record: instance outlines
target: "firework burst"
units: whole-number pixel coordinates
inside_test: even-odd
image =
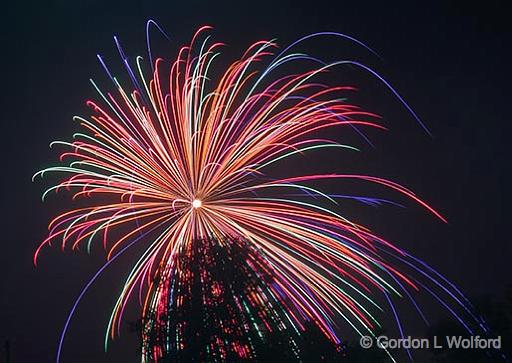
[[[60,239],[62,247],[74,249],[101,241],[108,252],[108,261],[86,287],[75,304],[66,323],[59,346],[57,362],[60,358],[64,336],[75,308],[85,292],[103,270],[122,253],[135,244],[145,243],[144,251],[129,273],[110,318],[106,341],[116,336],[125,307],[131,296],[139,294],[143,318],[154,322],[144,330],[147,342],[158,319],[168,319],[177,305],[172,291],[177,281],[187,281],[181,260],[191,251],[194,241],[205,239],[223,241],[235,238],[245,241],[261,257],[249,267],[257,274],[262,269],[273,278],[251,298],[255,301],[273,301],[285,314],[279,314],[279,327],[300,331],[310,321],[334,343],[339,343],[341,327],[348,326],[362,336],[371,334],[381,325],[376,313],[388,310],[396,317],[398,332],[403,333],[392,299],[408,299],[424,319],[424,315],[415,302],[414,293],[421,289],[432,296],[470,331],[473,318],[467,300],[453,285],[424,263],[360,225],[342,216],[335,196],[312,187],[312,181],[348,179],[381,185],[407,197],[442,220],[442,216],[408,189],[394,182],[373,176],[330,173],[273,178],[265,172],[292,157],[314,150],[357,149],[331,140],[315,137],[322,129],[339,128],[360,132],[365,128],[384,129],[377,116],[345,101],[352,87],[325,85],[318,80],[321,75],[343,65],[359,67],[382,81],[404,106],[417,118],[395,90],[371,69],[355,61],[339,61],[326,63],[302,53],[293,52],[299,43],[314,36],[338,36],[362,44],[354,39],[336,33],[322,33],[303,38],[278,53],[275,41],[258,41],[251,46],[218,77],[211,70],[223,44],[210,41],[209,27],[202,27],[194,36],[190,45],[180,49],[175,61],[169,64],[159,58],[153,62],[149,51],[149,71],[140,56],[131,65],[116,38],[116,43],[130,79],[128,86],[113,76],[103,59],[98,57],[115,86],[115,92],[105,93],[91,80],[100,97],[98,101],[87,101],[93,112],[89,118],[75,117],[84,131],[76,134],[72,142],[53,142],[68,149],[60,155],[61,164],[41,171],[35,175],[54,173],[67,176],[43,194],[66,189],[89,205],[64,212],[49,223],[49,234],[35,253],[35,262],[43,247]],[[301,73],[273,76],[286,65],[296,62],[310,67]],[[158,353],[146,347],[142,352],[142,362],[157,360],[167,348],[161,342]],[[385,298],[389,306],[378,303],[377,295]],[[376,203],[377,199],[359,198],[365,202]]]

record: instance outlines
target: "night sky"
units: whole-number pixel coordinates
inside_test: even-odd
[[[160,56],[173,58],[176,47],[187,43],[197,27],[206,24],[215,26],[215,39],[227,43],[226,56],[230,61],[253,41],[277,38],[280,45],[285,45],[305,34],[328,30],[349,34],[367,43],[380,55],[379,59],[344,42],[308,43],[308,52],[329,58],[357,58],[372,66],[393,84],[433,132],[429,138],[385,88],[361,73],[347,70],[347,81],[356,82],[360,89],[356,99],[364,108],[379,114],[390,131],[370,134],[375,148],[355,140],[364,151],[359,155],[342,155],[337,159],[315,159],[315,167],[324,170],[336,163],[339,170],[377,175],[394,180],[412,189],[447,217],[449,223],[445,225],[409,202],[407,209],[389,207],[375,208],[355,206],[343,210],[345,214],[432,264],[471,297],[485,294],[500,295],[511,282],[509,220],[507,210],[510,200],[510,161],[509,152],[511,85],[510,68],[510,23],[503,2],[485,1],[475,5],[444,1],[437,5],[418,5],[414,2],[316,1],[181,2],[163,1],[82,1],[78,4],[63,0],[2,5],[1,109],[2,161],[2,234],[0,254],[0,342],[11,341],[13,362],[53,362],[60,332],[72,303],[92,274],[102,264],[104,254],[99,247],[90,256],[83,252],[60,251],[58,247],[44,249],[37,269],[32,264],[33,251],[46,236],[47,221],[65,207],[64,198],[51,196],[43,205],[40,197],[48,182],[30,180],[34,172],[56,162],[57,153],[49,149],[48,144],[55,139],[68,139],[77,128],[71,116],[90,114],[84,101],[96,95],[88,80],[92,76],[106,89],[110,86],[96,59],[97,52],[104,55],[118,72],[122,73],[112,36],[119,35],[128,56],[145,55],[145,21],[155,19],[170,35],[173,42],[169,44],[156,36]],[[107,355],[102,353],[104,329],[130,259],[127,255],[96,284],[83,301],[71,326],[64,350],[63,362],[137,362],[137,337],[126,329]]]

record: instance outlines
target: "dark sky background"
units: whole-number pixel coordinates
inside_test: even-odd
[[[305,34],[326,30],[349,34],[367,43],[382,56],[382,61],[343,42],[308,44],[308,51],[321,56],[350,58],[354,55],[374,67],[394,85],[431,129],[434,136],[429,138],[384,88],[360,73],[350,76],[360,87],[359,104],[381,115],[390,132],[371,134],[376,148],[359,143],[364,153],[340,159],[338,167],[346,171],[359,171],[392,179],[414,190],[447,217],[449,224],[443,224],[410,203],[408,209],[355,207],[345,213],[429,262],[462,288],[468,295],[501,294],[511,282],[509,220],[506,212],[510,199],[510,163],[509,152],[511,85],[510,68],[510,30],[504,2],[486,1],[474,5],[444,1],[439,3],[342,1],[281,1],[213,2],[133,1],[109,2],[97,0],[76,2],[64,1],[26,2],[2,6],[1,130],[2,140],[2,231],[0,255],[0,341],[11,340],[14,362],[51,362],[65,318],[75,298],[94,271],[101,266],[104,255],[99,249],[90,256],[52,248],[45,249],[37,269],[32,265],[32,253],[45,236],[47,221],[65,206],[62,199],[51,197],[44,205],[39,198],[47,183],[41,181],[31,182],[32,173],[55,162],[57,154],[48,148],[49,141],[68,138],[77,127],[71,119],[74,114],[89,115],[84,100],[95,95],[88,82],[89,77],[97,78],[106,89],[108,84],[95,58],[97,53],[104,54],[121,73],[112,36],[117,33],[129,55],[145,54],[145,23],[148,18],[156,19],[172,37],[173,43],[159,46],[159,55],[172,57],[176,46],[187,43],[197,27],[206,23],[214,26],[216,39],[228,43],[227,54],[232,57],[254,40],[275,38],[282,46]],[[136,338],[126,330],[107,355],[102,354],[103,333],[113,303],[130,260],[128,256],[101,279],[85,298],[71,326],[64,350],[63,362],[137,362]],[[332,167],[332,160],[315,160],[315,167]]]

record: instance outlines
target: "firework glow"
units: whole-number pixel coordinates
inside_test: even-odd
[[[62,248],[90,250],[93,244],[102,244],[107,253],[107,261],[84,289],[71,310],[59,343],[57,358],[59,362],[67,329],[77,305],[98,276],[123,253],[135,245],[144,245],[144,251],[128,273],[107,325],[105,345],[118,335],[126,305],[132,300],[140,303],[144,323],[141,362],[154,362],[187,343],[181,336],[180,323],[166,324],[179,313],[188,281],[193,280],[192,258],[206,265],[215,263],[213,241],[245,241],[239,245],[248,251],[244,258],[247,276],[269,276],[241,290],[245,296],[237,297],[231,319],[238,317],[248,326],[257,321],[256,329],[302,331],[310,322],[335,344],[341,343],[343,332],[349,329],[360,335],[371,335],[382,327],[381,316],[387,313],[394,317],[396,330],[403,336],[403,324],[395,307],[396,301],[408,301],[422,320],[428,320],[415,298],[419,292],[429,295],[471,333],[480,323],[463,294],[450,282],[422,261],[361,225],[343,216],[342,198],[350,198],[368,204],[381,204],[383,199],[336,194],[321,190],[318,186],[325,182],[350,181],[386,188],[420,206],[436,218],[445,221],[442,215],[412,191],[398,183],[375,176],[338,173],[334,171],[274,178],[269,172],[306,153],[357,152],[357,148],[318,136],[325,130],[335,128],[362,135],[367,128],[385,130],[378,116],[348,102],[354,87],[325,84],[323,75],[351,66],[376,78],[419,123],[424,126],[408,105],[388,83],[369,67],[352,60],[325,62],[296,50],[302,42],[318,37],[330,37],[366,46],[353,38],[338,33],[320,33],[305,37],[280,50],[275,41],[257,41],[221,73],[217,71],[217,61],[224,44],[212,41],[211,28],[206,25],[197,31],[190,44],[179,49],[175,60],[153,59],[150,47],[148,59],[138,57],[130,63],[116,37],[116,44],[127,75],[125,82],[114,75],[102,57],[97,57],[115,88],[107,93],[91,80],[99,99],[86,101],[92,111],[89,117],[75,117],[83,131],[74,134],[72,141],[56,141],[51,144],[61,149],[60,164],[40,171],[34,177],[56,174],[62,179],[43,193],[43,199],[52,192],[67,192],[83,205],[60,214],[49,223],[49,233],[35,253],[34,263],[38,263],[45,246],[58,242]],[[228,284],[213,284],[204,299],[214,304],[225,294]],[[251,357],[251,342],[231,347],[241,358]],[[291,64],[300,65],[305,70],[283,75],[281,71]],[[217,318],[216,323],[233,330],[234,323]],[[257,306],[273,307],[257,315]],[[209,275],[203,270],[195,273],[207,280]],[[159,26],[149,21],[148,28]]]

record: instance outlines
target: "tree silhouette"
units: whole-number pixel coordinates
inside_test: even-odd
[[[303,319],[303,327],[298,331],[292,327],[286,314],[290,312],[297,313],[292,303],[269,288],[274,282],[272,269],[266,261],[263,253],[244,240],[235,238],[218,239],[208,238],[195,240],[181,251],[178,257],[179,274],[173,281],[167,314],[162,317],[150,312],[144,321],[131,324],[130,329],[142,332],[142,348],[153,361],[164,362],[321,362],[339,362],[347,359],[345,348],[330,341],[313,322]],[[153,286],[159,286],[159,280],[167,277],[157,274]]]
[[[512,286],[508,286],[504,295],[495,297],[488,295],[481,296],[473,299],[475,311],[485,322],[490,329],[488,334],[483,338],[492,338],[501,337],[502,348],[500,350],[492,349],[485,350],[481,349],[448,349],[445,345],[444,349],[432,349],[433,361],[443,363],[450,363],[469,362],[473,363],[500,362],[509,361],[512,354]],[[447,336],[457,336],[470,337],[467,332],[460,327],[454,320],[444,320],[432,327],[428,333],[429,337],[437,336],[439,341],[443,340]]]
[[[5,355],[5,361],[6,363],[10,363],[10,352],[11,348],[10,341],[8,340],[6,340],[4,344],[3,348]]]

